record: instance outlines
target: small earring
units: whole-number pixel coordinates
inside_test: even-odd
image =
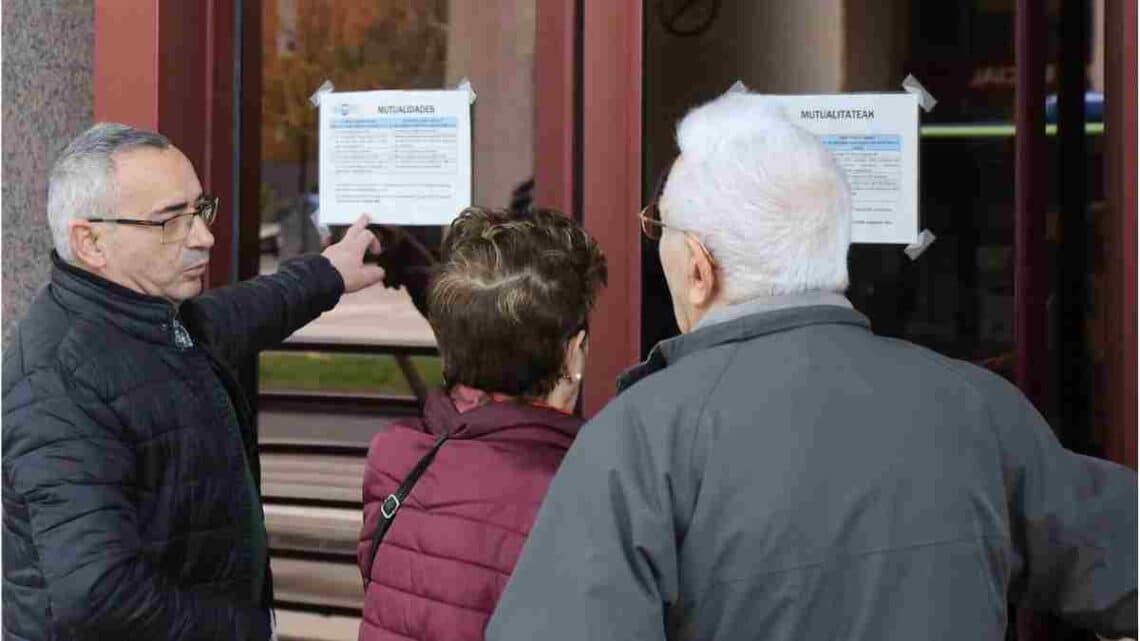
[[[580,372],[574,374],[574,381],[577,382],[581,382],[584,375]]]

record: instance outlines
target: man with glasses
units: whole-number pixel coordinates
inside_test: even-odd
[[[383,270],[363,262],[365,252],[380,247],[361,219],[336,246],[283,264],[277,274],[200,294],[214,239],[209,229],[218,211],[218,198],[204,194],[190,161],[162,135],[117,124],[99,124],[74,139],[56,162],[49,179],[48,214],[54,244],[52,280],[36,297],[3,355],[3,622],[5,639],[269,639],[271,632],[267,542],[258,488],[257,451],[251,409],[234,373],[236,368],[335,305],[341,295],[381,281]]]
[[[905,342],[877,337],[845,298],[851,205],[844,175],[824,147],[760,95],[730,93],[689,113],[677,128],[679,150],[660,195],[640,216],[644,232],[659,240],[659,255],[682,335],[662,342],[619,380],[620,395],[584,427],[559,469],[486,635],[492,641],[609,639],[810,640],[1005,639],[1009,600],[1111,637],[1135,635],[1137,622],[1137,476],[1125,467],[1065,451],[1032,405],[1008,382],[989,372]]]

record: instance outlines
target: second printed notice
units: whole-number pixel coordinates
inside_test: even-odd
[[[918,98],[913,93],[894,94],[837,94],[833,95],[769,96],[780,104],[790,119],[815,134],[832,153],[844,171],[851,191],[852,222],[851,242],[914,244],[918,234]]]

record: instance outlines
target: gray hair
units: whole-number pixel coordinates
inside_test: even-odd
[[[696,232],[724,271],[726,302],[734,303],[754,297],[817,291],[842,292],[847,286],[847,255],[851,225],[850,196],[845,176],[835,160],[815,136],[791,122],[777,105],[763,95],[727,94],[691,111],[680,123],[676,134],[681,157],[670,173],[662,197],[662,214],[668,223]]]
[[[114,217],[114,156],[119,153],[140,148],[168,149],[172,146],[170,140],[160,134],[117,123],[98,123],[72,140],[56,161],[49,176],[47,212],[55,249],[62,259],[69,262],[73,260],[69,236],[69,225],[72,220],[83,218]]]

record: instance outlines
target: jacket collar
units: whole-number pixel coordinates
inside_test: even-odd
[[[822,291],[811,291],[798,293],[759,297],[733,304],[718,307],[710,310],[698,323],[694,329],[701,329],[716,324],[738,319],[750,315],[796,307],[804,307],[820,305],[829,305],[852,308],[851,304],[845,296],[839,293]]]
[[[53,266],[50,286],[53,296],[70,311],[80,316],[95,317],[114,325],[127,333],[147,341],[161,344],[179,346],[176,330],[185,331],[178,320],[176,306],[166,299],[142,294],[134,291],[66,262],[53,250],[51,257]]]
[[[455,438],[472,438],[515,427],[546,427],[571,438],[575,437],[583,422],[580,418],[562,413],[556,410],[513,401],[494,401],[482,406],[460,413],[447,393],[442,390],[433,390],[428,396],[424,404],[423,421],[428,431],[433,434],[449,434]]]
[[[653,347],[645,361],[626,370],[618,377],[618,393],[622,392],[635,383],[693,353],[724,344],[747,341],[764,336],[812,325],[827,324],[846,324],[870,329],[870,322],[866,317],[853,309],[835,305],[815,305],[787,308],[756,313],[701,327],[691,332],[662,341]]]

